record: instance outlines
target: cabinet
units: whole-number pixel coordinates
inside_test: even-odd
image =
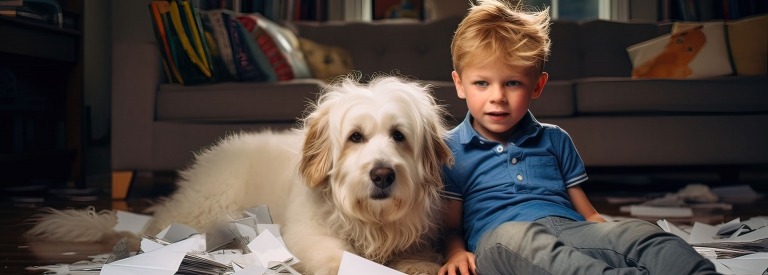
[[[63,28],[52,25],[27,21],[17,18],[0,16],[0,184],[2,189],[27,186],[81,187],[84,182],[83,87],[81,15],[82,7],[80,1],[62,0],[61,4],[65,23]]]

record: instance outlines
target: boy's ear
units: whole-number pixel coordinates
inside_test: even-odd
[[[459,75],[456,71],[452,71],[451,75],[457,94],[458,97],[462,99],[466,99],[466,95],[461,84],[461,80]]]
[[[541,96],[543,89],[546,84],[548,79],[548,75],[546,72],[542,72],[539,77],[537,82],[536,87],[532,95],[532,98],[535,99],[539,98]]]

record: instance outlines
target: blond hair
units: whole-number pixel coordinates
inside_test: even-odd
[[[522,11],[519,4],[512,6],[508,3],[494,0],[477,0],[478,4],[471,6],[467,15],[458,26],[451,44],[451,51],[454,71],[461,72],[461,67],[495,59],[499,59],[508,64],[520,66],[536,66],[539,70],[543,70],[543,64],[549,56],[550,46],[549,30],[550,20],[548,7],[541,11]]]

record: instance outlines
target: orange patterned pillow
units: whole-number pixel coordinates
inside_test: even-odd
[[[724,23],[720,22],[708,23],[683,23],[677,22],[674,26],[671,34],[662,36],[631,46],[627,48],[633,67],[632,78],[673,78],[677,79],[694,78],[701,78],[728,75],[733,73],[730,63],[724,29]]]

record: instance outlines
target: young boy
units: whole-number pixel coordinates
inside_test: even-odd
[[[447,210],[446,262],[439,274],[715,274],[714,265],[700,255],[682,239],[664,232],[651,223],[638,220],[607,222],[595,211],[579,184],[587,179],[584,166],[568,134],[557,126],[538,122],[528,110],[530,102],[540,96],[548,78],[543,64],[549,53],[549,20],[548,11],[526,13],[498,1],[482,0],[469,10],[467,17],[459,24],[451,45],[454,70],[452,77],[459,97],[466,100],[469,112],[464,121],[449,133],[446,139],[456,157],[456,165],[444,169],[445,195],[448,199]]]

